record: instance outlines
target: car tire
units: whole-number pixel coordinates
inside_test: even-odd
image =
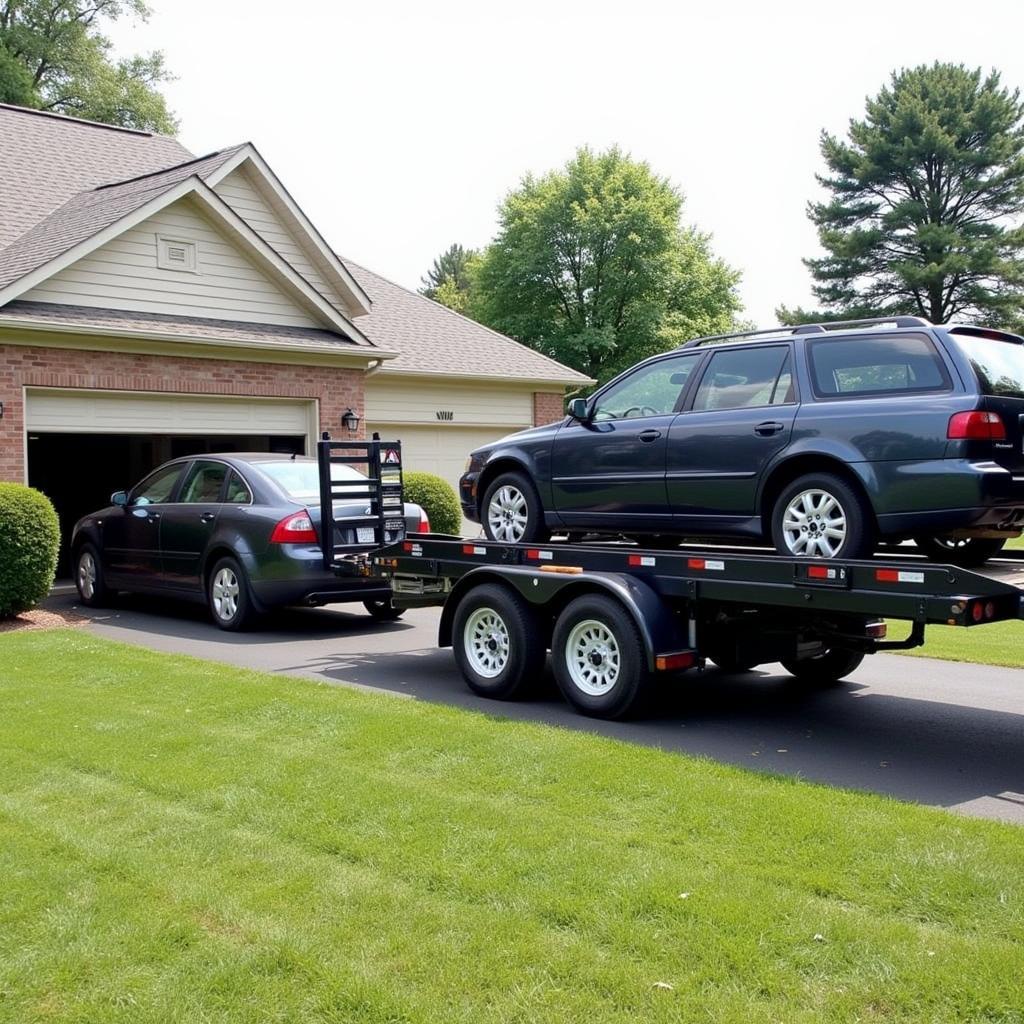
[[[108,604],[113,593],[107,588],[101,558],[96,548],[90,543],[84,543],[76,552],[74,562],[74,580],[81,603],[88,607],[99,608]]]
[[[827,688],[835,685],[858,668],[865,656],[863,652],[839,648],[830,648],[818,656],[802,659],[784,659],[781,663],[787,672],[801,682],[819,688]]]
[[[551,645],[553,671],[560,690],[570,704],[584,715],[606,719],[620,719],[636,713],[643,708],[650,689],[650,674],[645,663],[645,649],[636,623],[623,606],[612,598],[598,594],[588,594],[571,601],[558,617]]]
[[[243,569],[235,557],[227,556],[219,559],[214,565],[207,578],[207,603],[212,619],[219,628],[228,631],[241,631],[253,624],[257,617],[250,591],[248,580]]]
[[[470,590],[459,602],[454,613],[452,638],[455,660],[469,688],[479,696],[501,700],[511,700],[524,696],[536,685],[542,676],[546,652],[543,634],[533,607],[517,594],[499,584],[483,584]]]
[[[826,473],[816,473],[799,477],[783,489],[771,510],[771,538],[777,552],[788,557],[839,558],[857,559],[872,557],[875,543],[873,516],[869,506],[857,491],[840,477]],[[799,534],[787,524],[800,524],[803,516],[808,523]],[[830,518],[837,522],[842,519],[842,526],[829,527]],[[837,529],[842,531],[842,537],[834,536]]]
[[[972,537],[955,539],[930,536],[914,537],[914,544],[932,561],[966,568],[979,566],[999,553],[1005,545],[1005,539]]]
[[[381,598],[363,601],[364,607],[373,620],[380,622],[389,622],[398,620],[405,613],[405,609],[394,607],[391,598]]]
[[[493,541],[509,543],[545,542],[551,536],[545,524],[543,507],[533,482],[524,474],[519,472],[506,472],[498,475],[487,487],[481,506],[481,521],[486,537]]]

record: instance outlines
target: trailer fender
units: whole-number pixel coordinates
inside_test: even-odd
[[[452,647],[452,626],[456,609],[461,599],[475,587],[487,583],[497,583],[515,591],[531,604],[555,612],[579,595],[586,593],[605,593],[619,601],[633,618],[643,640],[648,668],[654,671],[656,655],[688,648],[684,627],[657,592],[640,578],[618,573],[586,572],[569,574],[548,572],[533,568],[503,567],[497,571],[489,567],[482,567],[465,575],[455,584],[444,605],[439,626],[438,646]]]

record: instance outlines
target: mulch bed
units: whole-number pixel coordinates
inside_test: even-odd
[[[60,613],[38,609],[34,609],[9,619],[0,619],[0,633],[18,630],[43,629],[82,626],[89,621],[86,617],[73,613]]]

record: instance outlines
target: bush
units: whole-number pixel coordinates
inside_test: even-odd
[[[48,593],[54,579],[60,538],[59,522],[53,506],[47,497],[37,490],[18,484],[0,482],[0,619],[10,617],[31,608]]]
[[[462,526],[462,516],[460,503],[454,490],[448,482],[435,474],[418,471],[408,471],[403,474],[405,500],[418,504],[427,512],[432,532],[460,535]]]

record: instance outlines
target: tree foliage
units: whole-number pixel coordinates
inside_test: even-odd
[[[473,270],[479,254],[473,249],[466,249],[460,244],[454,243],[434,260],[431,268],[421,280],[420,293],[460,313],[468,314],[473,278]]]
[[[825,307],[824,319],[914,313],[940,324],[960,315],[988,323],[1019,323],[1024,299],[1021,216],[1024,211],[1024,109],[1017,90],[1003,88],[998,72],[987,74],[958,65],[936,63],[894,73],[889,84],[867,103],[864,119],[850,121],[847,141],[823,132],[820,146],[829,173],[817,178],[830,194],[827,201],[809,204],[808,215],[816,225],[825,256],[804,260],[814,279],[813,293]],[[806,321],[823,315],[784,307],[778,313],[788,322]]]
[[[177,125],[157,87],[171,77],[159,52],[120,59],[112,58],[110,41],[99,30],[100,24],[128,16],[146,19],[150,11],[142,0],[0,0],[0,101],[29,106],[130,128],[173,134]]]
[[[499,234],[473,269],[468,311],[477,319],[602,382],[644,356],[681,342],[695,333],[729,328],[739,305],[734,286],[739,276],[711,255],[708,237],[680,225],[682,196],[667,180],[654,174],[648,164],[630,159],[616,148],[597,154],[583,147],[563,169],[538,177],[529,174],[501,205]]]

